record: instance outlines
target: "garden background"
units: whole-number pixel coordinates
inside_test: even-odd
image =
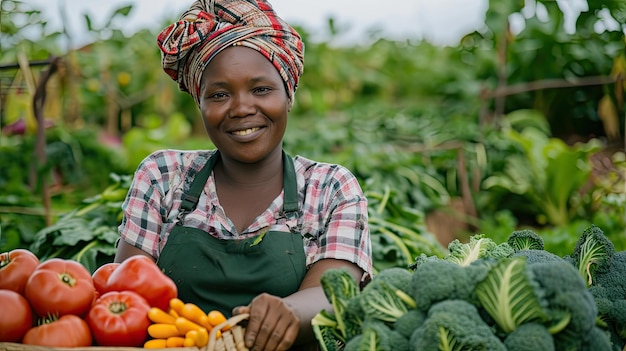
[[[391,40],[371,31],[369,43],[334,45],[332,38],[341,35],[343,28],[329,17],[326,41],[314,41],[308,29],[299,27],[306,44],[305,69],[284,141],[286,151],[322,161],[344,164],[356,175],[368,197],[375,269],[409,265],[420,253],[444,255],[448,242],[480,233],[501,242],[515,229],[530,228],[542,235],[550,252],[568,254],[583,230],[593,223],[602,229],[620,250],[626,250],[626,158],[625,153],[626,1],[587,0],[588,9],[578,16],[575,31],[565,30],[563,13],[555,1],[490,0],[483,28],[466,34],[457,45],[439,46],[422,39]],[[150,152],[162,148],[197,149],[211,147],[192,99],[162,72],[155,36],[170,21],[127,35],[114,25],[129,15],[132,6],[121,7],[102,25],[96,25],[86,14],[83,28],[94,40],[78,49],[66,45],[68,33],[49,31],[39,9],[20,1],[2,0],[0,72],[0,252],[27,247],[42,259],[57,257],[77,259],[92,270],[113,258],[121,205],[136,165]]]

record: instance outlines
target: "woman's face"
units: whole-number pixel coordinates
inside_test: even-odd
[[[286,127],[289,108],[289,100],[282,80],[278,72],[268,59],[254,49],[238,46],[224,49],[207,65],[201,81],[200,109],[207,133],[222,155],[246,163],[259,162],[278,148],[282,148],[282,140]]]

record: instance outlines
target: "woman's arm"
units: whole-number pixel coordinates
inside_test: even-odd
[[[117,243],[117,249],[114,261],[120,263],[126,259],[132,256],[137,255],[144,255],[150,258],[154,261],[154,257],[145,251],[133,246],[121,239]]]
[[[305,344],[315,342],[311,321],[322,309],[331,310],[331,306],[322,289],[320,278],[325,270],[337,268],[346,268],[358,283],[363,275],[363,270],[356,265],[348,261],[332,259],[323,259],[312,265],[305,276],[299,290],[295,293],[282,299],[268,294],[261,294],[254,299],[249,306],[236,308],[233,312],[234,314],[248,312],[250,316],[247,326],[246,335],[246,346],[254,350],[287,350],[293,345]]]

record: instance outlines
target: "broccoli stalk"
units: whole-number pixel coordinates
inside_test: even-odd
[[[342,336],[338,334],[337,323],[334,316],[326,310],[322,310],[311,320],[312,328],[316,339],[322,351],[338,351],[342,349],[345,344],[345,340]]]
[[[349,301],[359,295],[360,291],[356,281],[346,269],[329,269],[322,274],[321,278],[321,285],[328,300],[332,306],[336,323],[336,327],[339,331],[342,341],[345,342],[348,334],[348,327],[346,320],[346,312]]]
[[[406,313],[409,309],[415,307],[415,302],[412,297],[388,283],[382,280],[373,279],[363,290],[360,302],[366,317],[369,317],[388,322],[394,322]]]
[[[508,259],[502,259],[493,267],[485,279],[476,285],[476,296],[483,307],[505,333],[510,333],[523,323],[535,321],[542,321],[546,319],[546,315],[536,291],[536,285],[530,272],[527,268],[525,257],[515,257]]]

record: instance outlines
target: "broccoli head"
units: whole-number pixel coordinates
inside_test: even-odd
[[[580,274],[585,280],[588,286],[592,285],[595,279],[596,273],[606,272],[609,268],[612,257],[615,251],[614,245],[599,227],[592,225],[584,231],[576,243],[571,257],[577,268]]]
[[[626,251],[620,251],[613,254],[608,271],[596,272],[595,276],[595,280],[589,290],[595,298],[599,316],[606,323],[609,330],[614,336],[613,339],[617,339],[616,343],[626,344]]]
[[[422,311],[417,309],[412,309],[399,318],[393,323],[392,328],[398,332],[406,338],[410,338],[410,337],[414,330],[418,328],[422,324],[426,318],[426,314]]]
[[[434,302],[450,299],[455,299],[472,300],[477,282],[483,279],[487,276],[491,266],[490,261],[480,260],[473,262],[470,266],[464,267],[442,259],[428,259],[420,263],[416,268],[412,275],[411,288],[411,295],[415,301],[417,308],[424,311],[428,310]]]
[[[505,337],[504,344],[508,351],[533,351],[537,350],[548,351],[554,351],[555,347],[553,338],[546,327],[539,323],[532,322],[530,323],[526,323],[519,326]]]
[[[381,270],[378,274],[374,275],[373,280],[379,280],[384,282],[409,294],[411,287],[412,273],[408,269],[397,267],[392,267]]]
[[[507,257],[513,254],[514,250],[506,243],[498,244],[493,240],[484,236],[483,234],[477,234],[470,237],[469,243],[462,243],[460,240],[456,239],[449,244],[448,247],[449,252],[443,259],[457,264],[461,266],[467,266],[476,260],[483,258],[495,258],[495,259]]]
[[[549,317],[547,325],[555,340],[555,345],[558,350],[567,350],[572,347],[580,348],[590,330],[595,326],[598,313],[594,298],[574,266],[565,261],[555,261],[551,262],[539,263],[528,266],[532,272],[547,305],[546,310]]]
[[[508,334],[524,323],[536,321],[544,321],[547,317],[544,309],[545,305],[540,289],[535,281],[533,272],[529,269],[525,257],[511,257],[513,258],[499,260],[489,273],[485,279],[476,285],[475,292],[480,304],[493,319],[503,333]]]
[[[416,302],[410,294],[398,287],[400,285],[404,286],[408,290],[407,285],[411,283],[412,274],[406,270],[399,268],[390,268],[389,271],[383,270],[366,285],[361,292],[360,300],[360,304],[366,318],[374,318],[383,321],[390,322],[394,322],[409,310],[416,307]]]
[[[609,334],[604,330],[596,326],[590,330],[586,339],[581,346],[580,351],[610,351],[614,350]]]
[[[512,232],[507,239],[507,242],[516,252],[522,250],[544,250],[544,242],[543,238],[533,231],[528,229],[521,230],[517,230]]]
[[[350,340],[346,346],[347,349],[349,343],[351,349],[360,351],[362,350],[366,351],[370,350],[383,351],[409,351],[409,343],[408,338],[402,335],[397,331],[389,327],[386,323],[376,319],[366,319],[363,324],[363,330],[361,334],[355,338],[357,340]]]
[[[626,299],[626,251],[620,251],[614,253],[611,258],[608,269],[601,271],[596,271],[595,280],[592,285],[602,287],[607,290],[607,297],[611,300],[622,300]]]
[[[424,323],[413,332],[409,341],[410,347],[414,350],[430,350],[451,351],[474,350],[497,351],[506,351],[505,346],[501,341],[492,331],[491,327],[482,321],[476,307],[464,301],[446,300],[433,305]],[[463,312],[459,313],[456,309],[464,303]]]

